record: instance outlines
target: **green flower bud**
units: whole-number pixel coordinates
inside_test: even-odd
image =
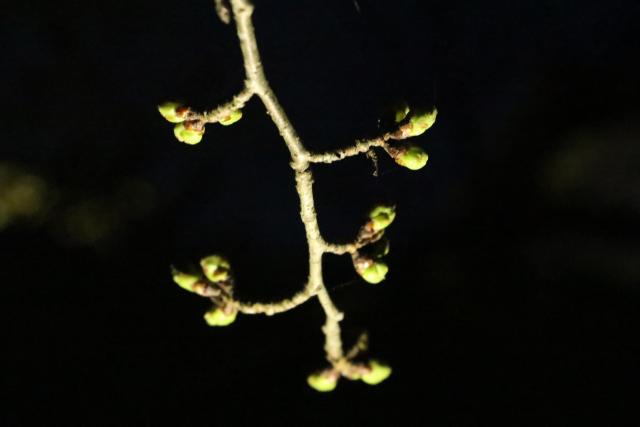
[[[158,110],[163,117],[168,121],[172,123],[180,123],[184,121],[186,117],[186,113],[190,110],[186,107],[183,107],[181,104],[173,102],[166,102],[157,106]]]
[[[237,311],[235,310],[228,314],[224,312],[221,308],[215,307],[205,313],[204,318],[206,322],[209,326],[227,326],[234,322],[237,316]]]
[[[394,158],[397,164],[398,164],[412,170],[418,170],[425,166],[428,160],[428,155],[421,147],[414,145],[409,145],[397,155]]]
[[[333,371],[324,371],[312,374],[307,377],[307,382],[309,386],[316,390],[320,392],[328,392],[333,390],[336,388],[338,377]]]
[[[391,206],[378,205],[371,210],[369,214],[374,231],[379,231],[384,229],[392,223],[395,218],[395,207]]]
[[[194,285],[199,282],[199,277],[177,271],[173,271],[173,281],[177,284],[182,288],[190,292],[194,292]]]
[[[189,128],[186,127],[184,123],[177,123],[174,128],[174,134],[176,138],[180,141],[190,145],[194,145],[200,142],[205,131],[204,127],[200,130]]]
[[[242,111],[240,110],[236,110],[232,112],[227,116],[219,121],[220,124],[224,126],[228,126],[236,122],[242,118]]]
[[[410,111],[410,109],[406,103],[400,106],[395,112],[395,123],[399,123],[403,121],[406,118]]]
[[[374,261],[372,264],[360,272],[359,273],[363,279],[369,283],[374,284],[379,283],[384,280],[387,273],[389,269],[386,263],[379,261]]]
[[[417,136],[422,134],[431,127],[432,127],[436,120],[437,115],[438,111],[435,107],[431,111],[419,114],[414,114],[410,119],[409,123],[412,125],[409,134],[406,136],[410,137]]]
[[[370,360],[368,366],[369,364],[370,371],[362,375],[361,380],[366,383],[370,385],[376,385],[388,378],[391,375],[392,371],[391,367],[376,360]]]
[[[224,258],[218,255],[212,255],[201,259],[200,264],[205,275],[210,281],[214,282],[218,282],[228,280],[229,276],[230,266],[229,262]]]

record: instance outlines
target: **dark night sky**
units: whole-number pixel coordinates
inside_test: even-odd
[[[363,329],[370,332],[371,354],[392,364],[394,376],[377,388],[343,381],[334,393],[320,396],[305,385],[306,374],[322,366],[322,311],[315,301],[273,318],[243,316],[230,328],[211,329],[201,320],[208,302],[182,291],[170,281],[169,266],[193,263],[208,253],[225,252],[236,270],[238,297],[254,300],[282,298],[301,288],[306,274],[306,246],[286,149],[257,99],[244,108],[244,118],[232,127],[209,126],[202,144],[192,147],[177,143],[154,106],[167,99],[181,99],[196,107],[211,107],[233,95],[242,86],[243,70],[234,29],[218,22],[211,1],[132,0],[109,2],[14,2],[0,15],[3,138],[0,144],[0,274],[3,326],[2,425],[117,425],[378,425],[480,426],[493,425],[637,425],[640,301],[640,115],[639,98],[640,4],[635,1],[383,1],[353,0],[309,1],[256,1],[255,26],[268,78],[304,141],[313,151],[341,147],[359,137],[376,135],[378,119],[399,98],[417,106],[437,105],[440,112],[436,126],[418,140],[431,155],[427,168],[414,173],[381,156],[381,177],[375,178],[365,157],[314,169],[320,226],[328,239],[343,242],[353,237],[368,208],[378,200],[398,203],[398,217],[388,233],[391,243],[389,279],[375,287],[358,280],[347,258],[325,256],[326,280],[339,307],[345,311],[344,335],[347,346]],[[38,203],[31,211],[6,216],[7,195],[18,181],[32,183]]]

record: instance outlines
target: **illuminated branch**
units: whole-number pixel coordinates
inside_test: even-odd
[[[367,152],[379,146],[399,164],[413,170],[422,168],[427,162],[427,154],[418,145],[390,142],[390,140],[401,140],[421,134],[433,124],[437,113],[435,109],[424,113],[409,115],[408,106],[396,118],[396,128],[377,138],[357,141],[353,146],[324,153],[310,153],[305,147],[268,82],[261,61],[252,20],[253,6],[248,0],[230,0],[231,14],[235,22],[245,70],[244,87],[233,99],[208,112],[198,112],[176,103],[167,102],[159,106],[159,111],[168,121],[175,123],[174,134],[179,141],[192,145],[201,142],[207,124],[231,125],[242,118],[242,108],[255,95],[260,99],[289,150],[291,158],[290,165],[294,172],[296,189],[300,203],[300,217],[304,225],[308,249],[308,278],[303,289],[291,297],[269,303],[239,301],[233,296],[234,280],[229,262],[223,256],[211,255],[200,260],[201,272],[186,273],[173,269],[173,280],[184,289],[210,299],[214,307],[205,314],[205,319],[210,326],[226,326],[234,321],[238,313],[272,315],[290,310],[317,296],[326,316],[322,330],[325,336],[325,356],[331,366],[308,377],[308,384],[320,391],[328,391],[335,388],[338,378],[359,379],[369,384],[376,384],[387,378],[391,371],[389,367],[375,360],[359,363],[354,359],[367,348],[367,335],[362,335],[356,344],[345,354],[341,337],[340,323],[344,316],[332,301],[323,279],[322,256],[326,253],[351,256],[355,271],[367,282],[375,284],[384,280],[389,267],[381,260],[389,251],[388,241],[383,238],[385,230],[395,219],[395,206],[378,205],[369,212],[369,218],[361,227],[353,242],[342,244],[327,243],[320,232],[314,201],[313,177],[310,165],[316,163],[328,164]],[[224,0],[215,0],[216,12],[223,22],[230,23],[230,12]]]

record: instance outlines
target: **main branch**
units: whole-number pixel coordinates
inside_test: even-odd
[[[312,293],[316,294],[326,315],[326,320],[323,330],[325,337],[325,348],[327,359],[336,364],[343,356],[340,325],[343,315],[336,307],[329,295],[324,284],[322,270],[322,257],[325,250],[325,242],[320,234],[314,202],[312,173],[309,168],[309,153],[305,148],[268,82],[261,61],[252,20],[253,5],[245,0],[231,0],[233,15],[237,25],[237,32],[242,52],[248,87],[260,98],[290,151],[292,161],[291,165],[295,172],[296,188],[300,201],[300,215],[305,228],[309,253],[309,276],[303,296]]]

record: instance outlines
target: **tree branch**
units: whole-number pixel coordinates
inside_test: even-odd
[[[300,201],[300,215],[305,228],[309,253],[309,274],[307,288],[315,291],[326,315],[326,320],[323,330],[325,334],[325,348],[327,359],[333,363],[341,359],[343,354],[339,323],[342,319],[342,315],[333,304],[324,284],[322,273],[322,256],[324,252],[324,241],[320,234],[314,202],[312,173],[309,169],[308,153],[266,79],[258,50],[252,19],[253,6],[246,0],[231,0],[232,8],[243,58],[247,81],[247,87],[260,97],[272,120],[278,129],[290,152],[292,160],[291,167],[295,170],[296,188]]]
[[[396,113],[397,129],[375,138],[359,140],[352,146],[322,153],[311,153],[305,147],[266,78],[257,43],[252,18],[254,8],[250,0],[214,0],[218,16],[225,23],[230,23],[230,13],[235,23],[243,60],[245,76],[243,89],[229,101],[208,112],[198,112],[176,102],[168,102],[158,105],[159,112],[168,121],[174,124],[174,135],[180,141],[190,145],[199,144],[209,122],[228,126],[242,118],[242,108],[255,94],[259,97],[289,150],[300,207],[300,217],[304,226],[308,248],[308,277],[304,289],[291,297],[270,303],[256,303],[237,301],[233,296],[234,281],[228,260],[217,254],[200,259],[201,273],[185,273],[172,268],[173,280],[183,289],[211,300],[213,307],[205,313],[205,321],[211,326],[227,326],[235,320],[237,313],[271,315],[291,310],[316,296],[326,316],[322,330],[325,336],[325,354],[332,367],[312,374],[307,379],[310,386],[320,391],[329,391],[335,388],[337,379],[341,376],[354,380],[360,379],[369,384],[377,384],[389,376],[391,368],[374,360],[366,364],[352,361],[367,347],[367,337],[364,333],[355,345],[345,354],[342,341],[340,323],[345,316],[334,304],[324,283],[322,258],[325,253],[339,255],[350,254],[355,271],[367,282],[375,284],[384,280],[389,267],[380,259],[389,252],[388,240],[379,241],[395,217],[395,206],[377,204],[369,213],[369,220],[361,226],[354,242],[339,244],[326,242],[320,232],[314,198],[311,165],[317,163],[329,164],[364,153],[373,161],[375,177],[378,171],[375,148],[380,147],[400,165],[412,170],[418,170],[426,164],[429,156],[422,148],[414,144],[391,145],[389,139],[401,140],[422,134],[435,122],[437,110],[417,113],[407,118],[409,107],[405,105],[402,112]]]

